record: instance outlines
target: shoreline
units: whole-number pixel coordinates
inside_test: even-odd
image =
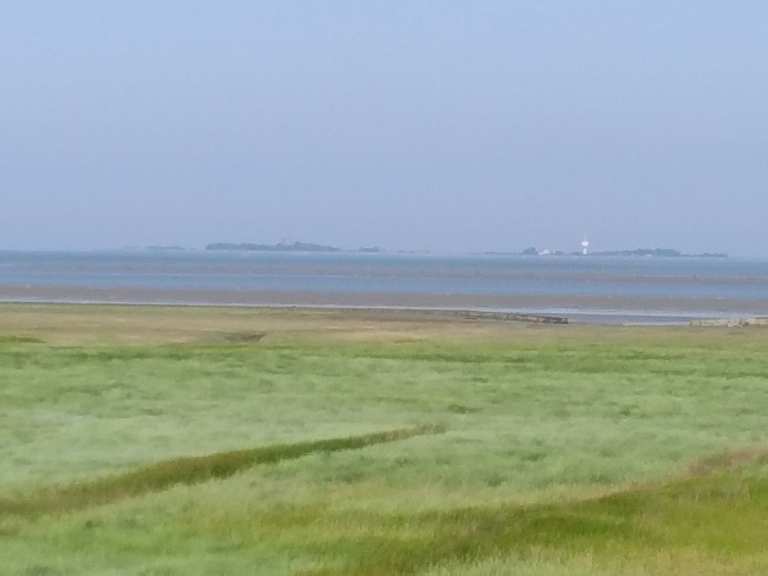
[[[67,304],[163,306],[233,307],[288,309],[293,308],[303,309],[437,312],[494,315],[527,316],[545,318],[567,318],[570,323],[622,325],[686,325],[692,322],[749,319],[768,315],[768,300],[743,301],[718,299],[606,297],[578,295],[569,296],[523,295],[385,293],[337,293],[214,290],[189,289],[185,290],[135,287],[105,288],[66,286],[28,286],[0,285],[0,302],[23,304]]]

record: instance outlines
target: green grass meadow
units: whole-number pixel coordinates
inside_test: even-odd
[[[768,566],[768,330],[759,328],[651,328],[540,326],[412,314],[173,308],[40,306],[0,305],[0,575],[394,575],[446,576],[535,575],[765,574]]]

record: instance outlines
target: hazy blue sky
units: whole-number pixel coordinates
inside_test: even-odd
[[[768,255],[765,239],[768,210],[768,2],[756,1],[436,1],[194,1],[66,2],[0,2],[0,248],[97,248],[166,243],[199,246],[211,241],[274,241],[285,238],[354,246],[378,244],[393,248],[515,249],[527,246],[575,248],[586,231],[598,248],[662,246]]]

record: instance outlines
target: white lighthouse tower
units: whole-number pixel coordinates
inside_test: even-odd
[[[581,252],[583,256],[588,256],[589,252],[590,243],[586,236],[585,236],[583,241],[581,242],[582,252]]]

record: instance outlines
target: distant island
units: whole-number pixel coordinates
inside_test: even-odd
[[[341,251],[339,248],[318,244],[302,242],[281,242],[274,244],[242,243],[211,243],[204,248],[209,251],[248,251],[271,252],[337,252]]]
[[[664,258],[726,258],[729,256],[724,253],[700,253],[688,254],[675,249],[665,248],[644,248],[629,250],[599,251],[590,252],[586,254],[577,251],[573,252],[565,252],[560,250],[548,249],[539,249],[535,247],[529,247],[522,251],[518,252],[487,251],[482,253],[483,255],[494,256],[568,256],[591,257],[641,257]]]
[[[640,257],[675,258],[684,257],[707,258],[726,258],[729,256],[724,253],[709,253],[687,254],[675,249],[663,248],[649,249],[645,248],[643,249],[593,252],[589,255],[596,256],[617,256]]]
[[[492,251],[476,252],[472,254],[491,256],[531,256],[535,257],[558,256],[593,257],[681,258],[728,258],[726,253],[685,253],[679,250],[668,248],[642,248],[627,250],[591,251],[587,254],[578,251],[570,252],[554,249],[540,249],[532,246],[520,251]],[[307,242],[295,242],[282,241],[274,244],[251,243],[247,242],[239,243],[218,242],[206,245],[204,250],[211,251],[268,252],[293,253],[337,253],[384,254],[388,253],[384,248],[377,246],[365,246],[354,249],[346,249],[333,246]],[[183,249],[175,246],[153,246],[146,249],[156,251],[170,251]],[[424,250],[400,250],[389,253],[403,254],[429,254]]]
[[[333,246],[314,243],[302,242],[290,242],[283,241],[273,244],[247,243],[224,243],[222,242],[209,244],[204,248],[209,251],[243,251],[266,252],[299,252],[332,253],[343,252],[367,254],[381,254],[386,253],[386,249],[379,246],[365,246],[354,249],[345,249]]]
[[[117,250],[128,252],[180,252],[188,250],[185,247],[177,245],[148,245],[144,246],[140,245],[125,245],[127,246],[122,246]]]
[[[184,247],[176,245],[151,245],[144,248],[146,251],[159,252],[174,252],[185,251]]]

